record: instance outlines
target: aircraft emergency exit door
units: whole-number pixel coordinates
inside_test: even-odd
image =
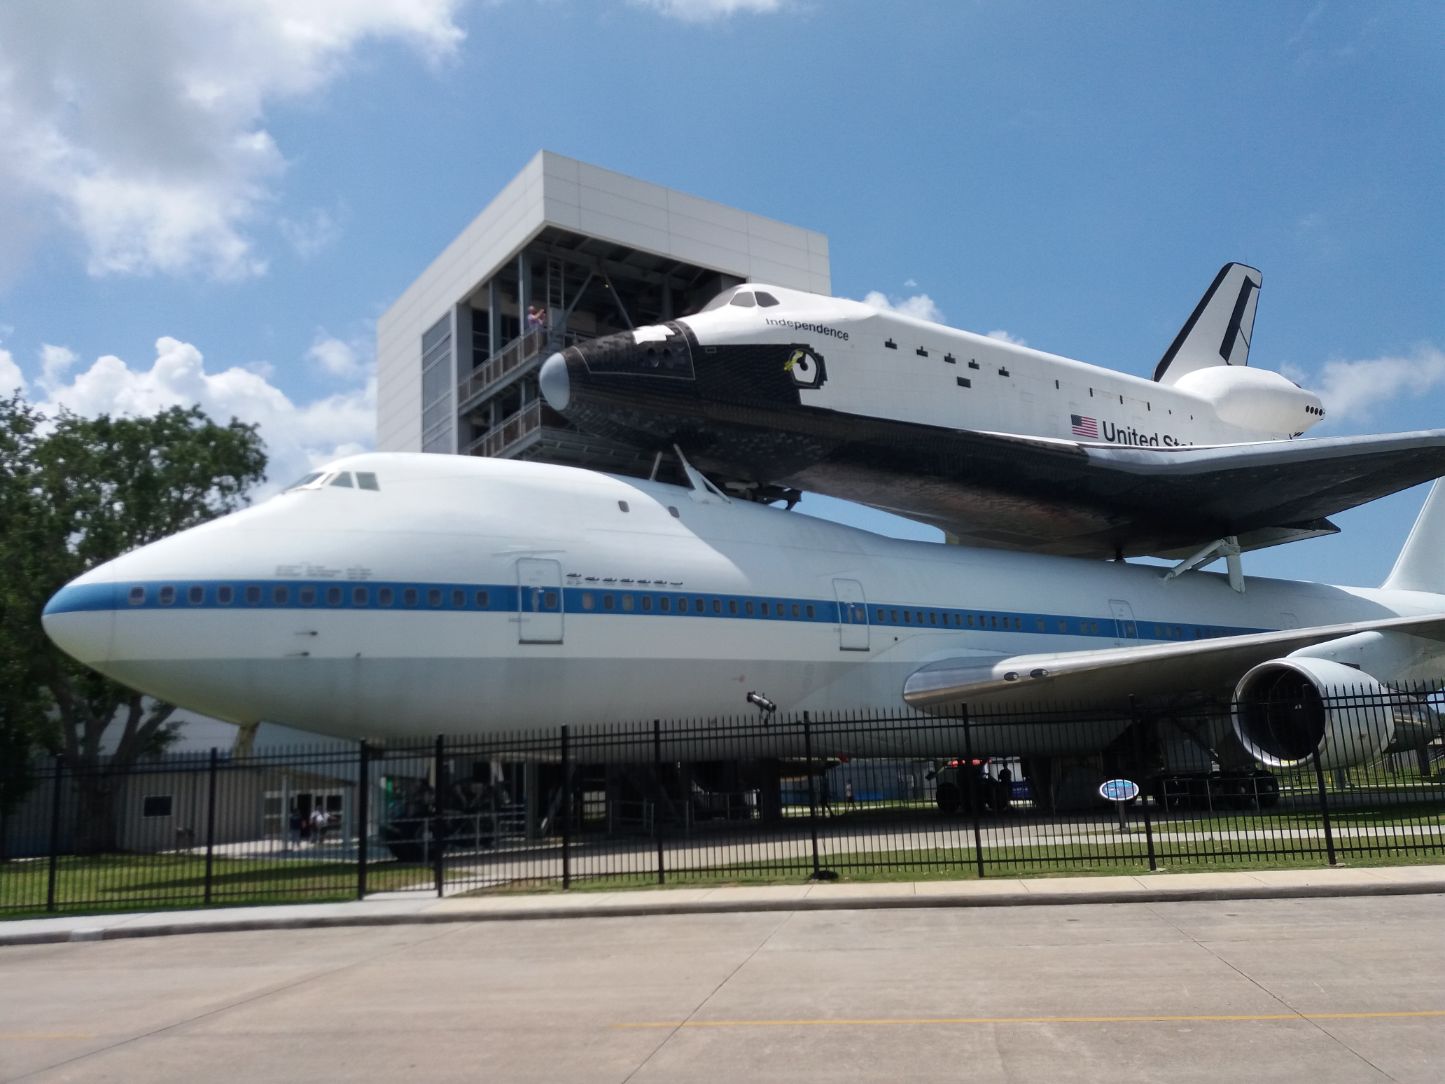
[[[517,562],[518,597],[518,623],[519,643],[561,643],[563,639],[563,598],[561,565],[557,560],[534,558],[519,558]]]
[[[869,626],[866,601],[862,586],[858,581],[847,579],[834,579],[834,583],[839,615],[840,649],[866,651],[870,649]]]

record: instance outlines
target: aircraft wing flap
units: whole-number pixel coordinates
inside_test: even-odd
[[[1083,707],[1101,703],[1117,705],[1132,694],[1145,698],[1182,692],[1227,693],[1248,668],[1305,647],[1361,632],[1389,630],[1435,640],[1445,640],[1445,613],[1254,633],[1206,640],[1137,645],[1076,652],[1045,653],[999,658],[961,657],[934,661],[914,672],[905,682],[902,699],[912,708],[942,713],[966,703],[1051,703]]]

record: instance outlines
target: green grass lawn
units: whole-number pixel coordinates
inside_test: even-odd
[[[41,916],[54,913],[70,914],[194,907],[204,904],[205,857],[184,854],[118,855],[60,858],[56,880],[57,912],[46,912],[49,866],[45,859],[15,860],[0,865],[0,919]],[[295,859],[217,857],[213,860],[212,903],[231,905],[332,901],[356,898],[357,866],[350,862]],[[376,892],[430,881],[430,867],[383,862],[368,865],[368,889]]]

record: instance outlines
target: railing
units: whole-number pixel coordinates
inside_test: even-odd
[[[0,914],[363,897],[377,891],[456,892],[511,885],[639,884],[888,874],[910,878],[1326,865],[1341,861],[1440,862],[1445,856],[1445,736],[1439,716],[1428,713],[1409,750],[1337,768],[1315,755],[1286,770],[1248,764],[1158,775],[1166,740],[1224,715],[1154,719],[1122,706],[1114,713],[1046,709],[937,717],[867,712],[575,727],[267,754],[166,755],[123,769],[104,759],[77,770],[60,758],[36,765],[33,790],[0,821]],[[320,839],[298,839],[294,827],[321,801],[334,810],[334,830]],[[1121,806],[1100,798],[1100,779],[1136,780],[1141,795]],[[1068,754],[1067,750],[1108,748],[1109,756]],[[292,827],[280,837],[278,814]]]
[[[523,368],[544,352],[558,350],[582,340],[586,337],[567,330],[554,331],[545,327],[528,332],[510,342],[465,376],[458,384],[458,405],[463,406],[470,400],[486,392],[507,377]]]
[[[502,456],[522,440],[541,427],[541,402],[535,400],[468,443],[465,454],[496,457]]]

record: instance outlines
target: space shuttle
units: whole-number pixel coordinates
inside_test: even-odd
[[[579,429],[641,449],[678,452],[730,494],[772,500],[808,491],[857,502],[932,525],[963,544],[1084,557],[1161,556],[1187,564],[1336,531],[1331,515],[1445,474],[1445,431],[1301,440],[1326,414],[1320,398],[1278,373],[1247,366],[1262,277],[1251,267],[1232,262],[1221,269],[1147,379],[847,300],[754,283],[725,290],[697,314],[569,346],[546,359],[538,379],[545,401]]]

